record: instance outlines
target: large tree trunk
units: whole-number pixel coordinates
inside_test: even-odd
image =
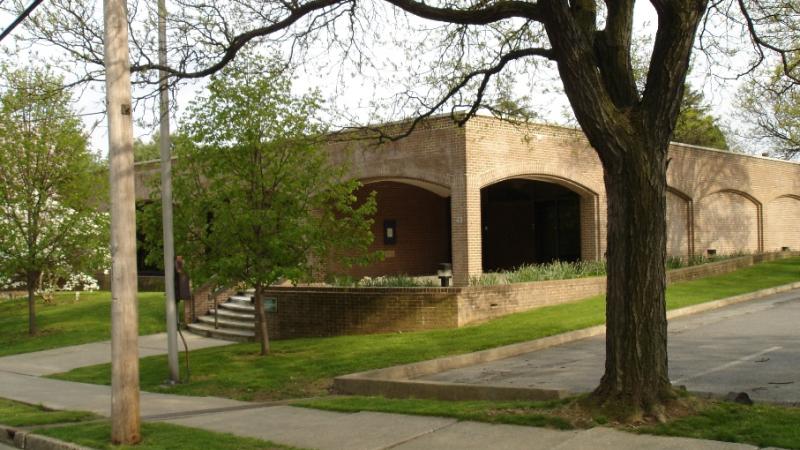
[[[34,272],[28,272],[26,278],[27,285],[28,305],[29,327],[29,335],[34,337],[37,333],[37,329],[35,305],[35,294],[36,284],[38,280],[38,275]]]
[[[619,154],[619,159],[605,169],[605,182],[608,210],[607,265],[607,298],[606,315],[607,325],[605,373],[593,397],[603,405],[611,402],[625,414],[636,414],[641,411],[649,412],[673,395],[668,375],[666,307],[665,303],[666,203],[666,144],[660,145],[641,138]]]
[[[578,122],[603,163],[608,209],[607,263],[607,325],[605,374],[591,398],[621,414],[634,415],[642,410],[651,412],[673,394],[668,377],[665,295],[666,211],[666,158],[669,142],[679,109],[693,41],[698,24],[706,9],[707,0],[669,0],[657,3],[658,26],[643,90],[638,89],[631,62],[634,1],[606,2],[605,27],[598,29],[596,1],[538,1],[544,15],[544,23],[564,87]]]
[[[255,289],[255,306],[256,328],[256,337],[261,345],[261,350],[260,354],[264,356],[270,353],[266,314],[264,309],[263,296],[263,288],[261,284],[256,284]]]

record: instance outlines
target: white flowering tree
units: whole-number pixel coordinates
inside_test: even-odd
[[[70,107],[71,93],[63,87],[60,79],[44,71],[3,69],[0,74],[0,165],[3,169],[0,173],[0,276],[24,281],[28,294],[29,334],[36,335],[35,295],[43,275],[67,279],[71,273],[96,270],[106,266],[108,258],[108,215],[100,210],[107,195],[107,177],[96,156],[88,150],[86,137],[82,130],[80,121]]]

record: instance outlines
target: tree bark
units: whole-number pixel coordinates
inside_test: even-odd
[[[616,152],[620,156],[606,168],[604,177],[608,207],[606,320],[607,324],[605,373],[593,396],[599,403],[607,405],[612,403],[625,415],[636,415],[640,412],[652,412],[655,406],[662,404],[673,395],[668,375],[666,307],[665,303],[666,213],[666,145],[640,138],[626,149]]]
[[[255,306],[256,328],[256,337],[261,345],[261,350],[260,355],[264,356],[270,353],[266,314],[264,309],[263,296],[263,288],[260,283],[255,285]]]
[[[621,418],[632,418],[642,412],[658,414],[657,408],[673,395],[668,376],[666,309],[665,305],[666,203],[666,167],[668,146],[679,108],[695,32],[706,6],[707,0],[668,0],[657,4],[659,21],[644,92],[637,93],[629,58],[633,2],[626,1],[610,6],[606,27],[599,31],[594,22],[576,20],[568,2],[553,1],[541,2],[545,24],[565,90],[578,122],[602,161],[608,209],[607,262],[607,322],[605,374],[591,398]]]
[[[27,285],[28,305],[29,327],[29,336],[34,336],[38,333],[37,327],[35,305],[35,290],[37,279],[37,274],[34,272],[27,272]]]

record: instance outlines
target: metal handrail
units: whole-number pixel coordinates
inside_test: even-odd
[[[219,307],[218,302],[218,298],[215,294],[214,299],[214,312],[215,310],[214,319],[214,325],[215,329],[218,329],[218,323],[219,319],[218,318]]]

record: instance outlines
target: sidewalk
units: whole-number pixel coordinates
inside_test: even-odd
[[[42,376],[69,371],[76,368],[108,363],[111,361],[111,341],[93,343],[70,346],[37,352],[0,357],[0,371],[29,375]],[[139,337],[139,358],[167,354],[166,332]],[[231,342],[207,338],[184,332],[184,337],[190,351],[199,349],[233,344]],[[183,343],[178,339],[179,350],[183,352]]]
[[[640,449],[755,450],[754,446],[693,439],[637,435],[604,428],[574,431],[561,431],[532,427],[463,422],[453,419],[367,412],[353,413],[338,413],[279,405],[263,405],[211,397],[193,397],[141,392],[142,419],[164,421],[176,424],[268,440],[297,447],[325,450],[358,450],[397,449],[401,450],[472,449],[556,449],[560,450],[603,449],[615,450]],[[39,378],[41,374],[58,372],[85,365],[109,362],[108,343],[99,343],[0,358],[0,397],[53,408],[89,411],[106,416],[110,415],[110,387]],[[164,354],[164,335],[141,337],[142,355]],[[193,336],[193,347],[221,345],[226,343]]]

